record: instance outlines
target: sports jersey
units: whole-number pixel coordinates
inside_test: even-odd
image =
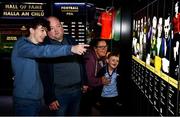
[[[101,24],[101,36],[100,34],[101,39],[111,39],[112,37],[112,26],[113,16],[114,16],[112,11],[114,10],[111,11],[105,11],[101,13],[98,19],[98,23]]]
[[[102,91],[101,93],[101,97],[114,97],[118,96],[117,81],[118,76],[119,78],[119,74],[117,73],[117,69],[114,69],[114,70],[111,75],[109,72],[107,66],[104,66],[97,74],[97,78],[99,78],[103,76],[104,76],[109,79],[110,79],[111,82],[107,85],[103,85]]]
[[[173,30],[174,34],[180,32],[180,13],[178,13],[176,18],[175,16],[172,21],[174,29]]]

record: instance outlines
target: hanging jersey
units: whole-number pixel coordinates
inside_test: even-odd
[[[113,16],[112,12],[110,12],[104,11],[106,12],[102,12],[99,17],[98,19],[98,23],[101,24],[101,36],[100,34],[101,39],[111,39],[112,37],[112,26]]]
[[[174,34],[180,32],[180,13],[178,13],[177,17],[174,17],[172,21],[173,27],[174,27],[173,30]]]

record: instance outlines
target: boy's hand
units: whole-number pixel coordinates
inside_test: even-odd
[[[107,85],[112,81],[104,76],[102,77],[101,78],[103,86],[104,85]]]
[[[49,108],[52,112],[54,110],[58,110],[60,107],[60,105],[58,101],[56,100],[54,101],[49,105]]]
[[[86,93],[88,89],[88,86],[87,85],[83,85],[82,90],[83,93]]]

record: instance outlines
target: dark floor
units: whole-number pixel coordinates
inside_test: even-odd
[[[0,96],[0,116],[12,116],[13,114],[13,109],[12,100],[12,96]],[[44,104],[42,110],[40,114],[43,115],[50,115],[50,113],[45,105]]]
[[[0,96],[0,116],[13,116],[13,112],[12,101],[12,96]],[[44,116],[48,116],[52,115],[46,106],[43,104],[42,111],[41,109],[40,115]],[[93,107],[92,112],[93,112],[92,115],[100,115],[99,110]]]
[[[152,105],[147,100],[144,96],[144,94],[140,91],[139,90],[134,84],[130,82],[132,84],[128,84],[122,83],[120,86],[122,87],[120,91],[120,96],[121,98],[119,100],[120,104],[121,104],[118,109],[118,116],[146,116],[153,115],[154,111],[153,112]],[[0,90],[0,116],[11,116],[13,115],[12,98],[12,91],[7,90],[3,91]],[[48,116],[52,115],[46,106],[43,104],[41,113],[39,114],[41,115]],[[93,110],[92,115],[100,115],[98,108],[94,107]],[[8,92],[10,93],[7,93]]]
[[[10,96],[0,96],[0,113],[1,117],[3,115],[13,115],[13,114],[12,111],[13,113],[12,108],[12,97]]]

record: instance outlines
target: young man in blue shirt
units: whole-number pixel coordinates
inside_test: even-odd
[[[41,102],[43,95],[43,89],[39,74],[38,65],[37,61],[36,60],[37,58],[52,57],[65,56],[69,55],[73,55],[73,53],[80,55],[87,51],[85,47],[89,45],[74,45],[76,46],[66,45],[61,46],[59,45],[41,45],[41,44],[44,40],[44,39],[47,35],[46,31],[50,29],[49,24],[49,23],[46,19],[40,18],[36,18],[31,21],[31,23],[28,28],[29,29],[29,33],[28,37],[22,37],[17,40],[13,48],[11,60],[12,64],[12,68],[15,76],[14,79],[13,100],[15,112],[15,115],[38,115],[41,107]]]

